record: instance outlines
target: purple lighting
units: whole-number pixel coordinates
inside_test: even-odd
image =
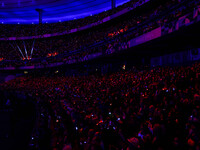
[[[18,0],[16,4],[16,0],[5,0],[7,1],[1,3],[2,5],[1,9],[0,10],[0,17],[1,15],[0,21],[5,23],[3,24],[18,24],[18,22],[21,24],[32,24],[33,21],[36,25],[38,22],[38,12],[34,10],[37,9],[41,9],[44,11],[43,14],[43,22],[53,23],[58,22],[60,20],[64,21],[73,20],[74,18],[78,19],[96,14],[105,11],[103,10],[107,10],[111,9],[111,1],[109,0],[101,0],[96,1],[92,0],[83,0],[79,1],[69,0],[68,1],[64,0],[55,1],[49,0],[42,0],[38,1],[32,0]],[[121,5],[131,0],[116,0],[116,6],[117,6]]]

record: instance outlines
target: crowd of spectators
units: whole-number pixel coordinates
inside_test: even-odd
[[[72,123],[73,133],[63,137],[63,149],[68,150],[72,148],[90,150],[95,149],[128,149],[146,149],[150,150],[161,149],[181,149],[198,150],[200,147],[200,129],[199,131],[200,120],[199,116],[200,110],[200,63],[196,63],[191,66],[167,67],[157,67],[140,71],[136,69],[127,70],[101,76],[96,76],[92,75],[86,76],[71,76],[67,77],[57,76],[48,76],[38,77],[34,76],[20,77],[5,83],[0,86],[5,90],[14,90],[40,97],[40,101],[44,101],[50,105],[56,113],[64,110],[65,113],[59,113],[60,120],[64,119],[64,114],[67,114],[68,118]],[[73,144],[68,141],[73,138]]]
[[[0,89],[0,96],[1,94],[0,101],[0,113],[1,117],[0,124],[0,145],[1,149],[27,149],[27,146],[30,139],[31,139],[30,134],[31,134],[33,125],[35,121],[35,107],[32,97],[27,98],[27,99],[23,97],[25,96],[18,95],[12,91],[7,92],[7,91]]]
[[[127,19],[121,20],[117,23],[108,27],[103,27],[97,30],[92,30],[76,34],[72,34],[65,36],[50,38],[39,39],[35,40],[34,48],[32,58],[36,58],[47,57],[49,53],[58,53],[62,58],[58,59],[54,59],[55,61],[62,60],[78,59],[86,56],[94,52],[101,52],[104,54],[109,54],[114,52],[118,49],[124,49],[128,48],[128,41],[133,38],[143,34],[163,25],[175,20],[179,17],[186,14],[191,11],[200,4],[198,0],[187,1],[189,0],[172,0],[165,3],[165,5],[161,5],[155,9],[144,12],[139,16],[131,14]],[[22,56],[17,48],[17,44],[20,48],[21,46],[22,54],[24,49],[23,41],[14,41],[15,44],[1,42],[1,46],[0,57],[4,57],[4,60],[16,60],[22,59]],[[33,44],[33,40],[26,40],[25,42],[30,56],[30,49]],[[5,66],[13,65],[9,63],[6,64],[0,63]],[[30,60],[26,65],[33,64]],[[19,62],[19,64],[24,64],[23,62]],[[64,55],[65,57],[67,53],[67,57],[63,58]]]

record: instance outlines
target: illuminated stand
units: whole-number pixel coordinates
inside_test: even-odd
[[[34,48],[35,40],[34,38],[33,43],[29,43],[29,46],[26,45],[25,41],[19,41],[22,43],[18,43],[15,41],[14,43],[10,43],[11,47],[16,50],[18,50],[21,55],[21,59],[23,60],[27,60],[32,59],[33,52]],[[28,54],[28,50],[30,49],[30,51]],[[24,49],[24,54],[23,52]],[[27,48],[28,47],[30,48]]]

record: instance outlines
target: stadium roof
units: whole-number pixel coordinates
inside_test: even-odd
[[[99,13],[103,11],[111,9],[111,0],[0,0],[0,23],[5,24],[37,24],[38,22],[38,13],[35,9],[42,9],[43,11],[43,22],[46,23],[60,22],[70,20],[81,18]],[[131,0],[116,0],[116,6],[122,5],[124,3],[129,1]]]

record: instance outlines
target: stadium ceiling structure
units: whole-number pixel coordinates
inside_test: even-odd
[[[111,9],[111,0],[0,0],[0,23],[3,24],[37,24],[38,22],[38,17],[39,15],[37,10],[39,9],[42,10],[43,23],[48,23],[61,22],[70,20],[77,19],[93,15]],[[116,0],[116,6],[117,6],[121,5],[131,0]]]

